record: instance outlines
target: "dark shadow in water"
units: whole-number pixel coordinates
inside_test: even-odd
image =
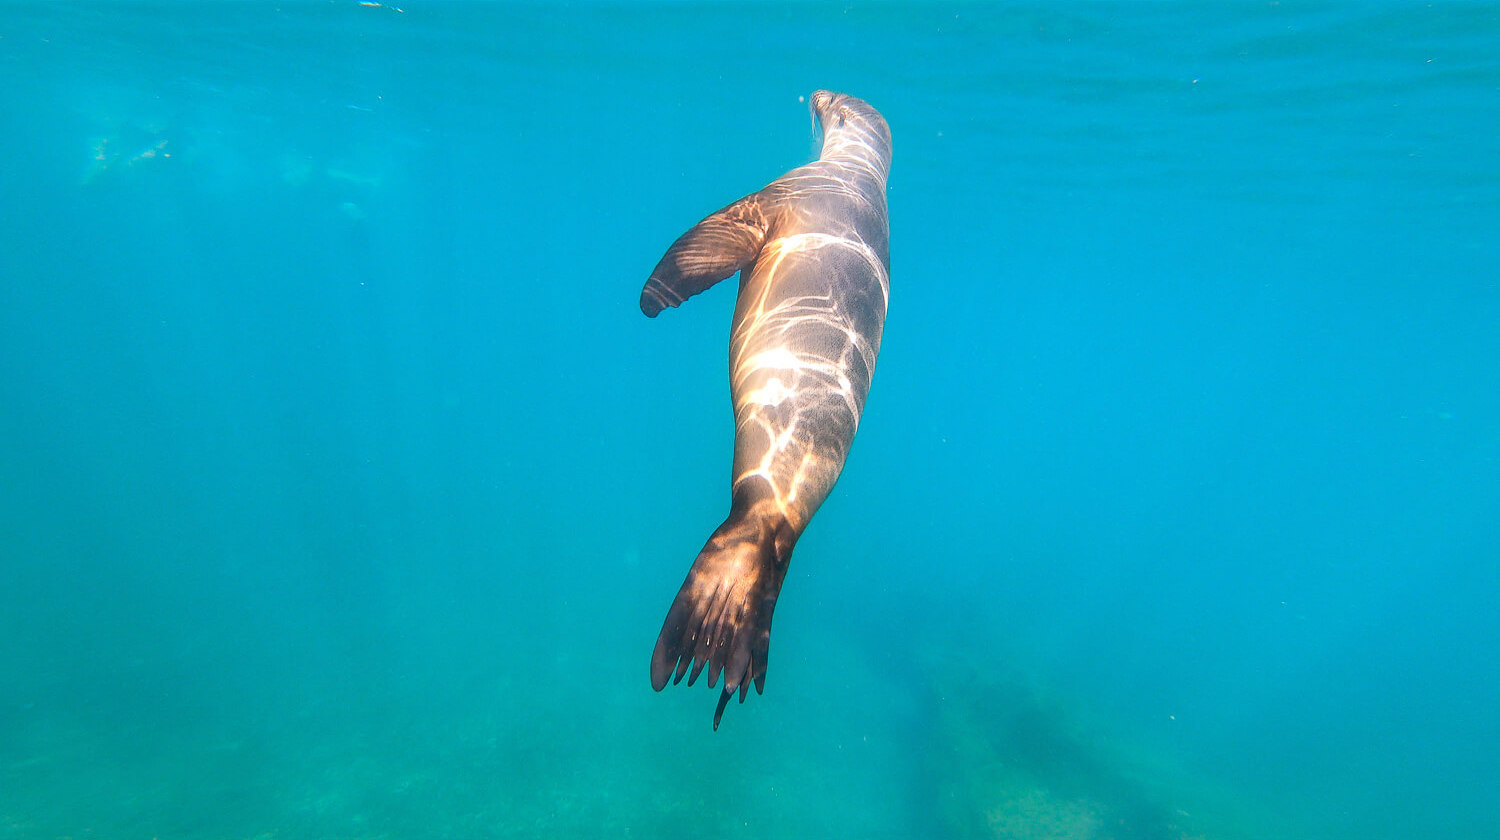
[[[1083,809],[1097,819],[1098,833],[1088,835],[1125,840],[1178,840],[1186,836],[1174,811],[1156,799],[1142,784],[1125,776],[1118,764],[1105,757],[1109,746],[1091,741],[1085,734],[1071,728],[1069,721],[1056,710],[1042,705],[1041,698],[1019,686],[971,685],[972,692],[950,692],[948,702],[968,705],[967,733],[984,738],[991,755],[1061,800],[1090,803]]]
[[[910,635],[879,650],[882,667],[894,675],[906,675],[914,693],[908,733],[910,752],[927,758],[913,775],[911,812],[925,821],[923,836],[1028,840],[1188,840],[1207,836],[1172,790],[1187,777],[1173,770],[1173,778],[1158,778],[1160,760],[1132,761],[1129,746],[1092,724],[1081,703],[1053,695],[1024,674],[1006,670],[1004,652],[978,642],[961,651],[954,648],[953,639],[984,639],[986,635],[973,629],[935,628],[943,611],[928,611],[921,622],[896,622],[897,627],[927,627],[942,643]]]

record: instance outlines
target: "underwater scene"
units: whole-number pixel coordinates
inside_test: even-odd
[[[924,3],[44,2],[0,2],[0,836],[0,840],[478,840],[482,838],[916,838],[980,840],[1493,840],[1500,822],[1500,3]]]

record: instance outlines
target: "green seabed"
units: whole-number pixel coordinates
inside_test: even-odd
[[[306,674],[291,682],[311,693],[283,693],[270,680],[240,695],[172,696],[171,687],[189,677],[139,662],[124,664],[112,678],[119,692],[80,697],[77,706],[10,710],[34,742],[12,743],[14,760],[0,769],[0,838],[175,836],[341,840],[401,837],[697,837],[919,837],[1009,840],[1244,840],[1278,834],[1255,829],[1232,792],[1208,790],[1187,770],[1124,742],[1071,701],[1020,673],[996,673],[995,656],[948,652],[941,661],[906,661],[889,672],[850,666],[850,677],[779,685],[755,712],[736,704],[720,733],[709,732],[712,691],[657,695],[621,689],[585,698],[559,689],[574,665],[561,657],[521,680],[477,666],[441,685],[373,673],[320,684]],[[611,667],[606,682],[641,674]],[[138,707],[155,696],[162,705],[150,714]]]
[[[939,792],[938,815],[948,837],[1021,840],[1238,840],[1250,836],[1221,826],[1211,831],[1206,820],[1193,816],[1192,805],[1158,782],[1144,782],[1144,769],[1093,733],[1059,715],[1041,694],[1018,683],[973,676],[963,686],[946,685],[943,698],[935,704],[934,745],[929,771]]]

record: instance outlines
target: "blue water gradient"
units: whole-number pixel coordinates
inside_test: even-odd
[[[369,4],[365,3],[7,3],[0,10],[0,838],[746,837],[1487,839],[1500,836],[1500,655],[1500,50],[1500,6],[1489,3],[1005,4]],[[649,688],[648,654],[691,557],[726,511],[731,424],[725,375],[732,283],[650,321],[635,308],[641,285],[666,246],[701,217],[817,153],[804,96],[823,86],[867,98],[892,124],[892,297],[883,353],[859,439],[841,483],[800,544],[778,608],[767,687],[710,731],[713,691]]]

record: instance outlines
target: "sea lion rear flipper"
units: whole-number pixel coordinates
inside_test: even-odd
[[[731,276],[753,261],[760,251],[766,235],[767,223],[762,207],[761,193],[757,192],[738,201],[709,216],[681,236],[669,249],[653,271],[643,290],[640,300],[641,309],[648,317],[655,317],[662,309],[677,306],[688,298]]]
[[[724,711],[730,699],[734,696],[734,692],[730,690],[727,687],[722,690],[721,695],[716,707],[713,720],[713,729],[717,731]],[[742,683],[741,692],[741,702],[743,702],[744,692]]]
[[[653,652],[651,674],[653,688],[659,691],[686,675],[691,686],[707,665],[709,687],[715,686],[721,673],[725,679],[714,718],[715,730],[730,697],[738,691],[742,703],[751,682],[762,693],[767,665],[771,619],[790,555],[790,545],[753,524],[733,519],[718,529],[698,555],[670,609]]]

